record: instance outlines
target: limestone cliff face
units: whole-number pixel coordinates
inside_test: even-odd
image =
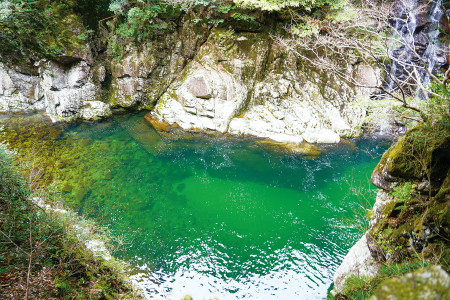
[[[191,9],[170,25],[167,34],[157,35],[139,45],[130,40],[118,54],[113,45],[106,45],[99,41],[77,44],[60,55],[55,61],[35,60],[24,68],[0,62],[0,112],[44,110],[53,121],[68,121],[76,119],[97,119],[109,116],[112,110],[129,109],[153,109],[151,119],[178,125],[186,130],[213,130],[239,135],[251,135],[268,138],[280,142],[336,143],[343,137],[359,136],[365,109],[352,104],[358,95],[368,96],[371,91],[352,87],[326,71],[308,68],[306,63],[289,51],[274,43],[269,34],[275,32],[279,21],[259,19],[257,26],[249,26],[235,21],[214,29],[195,9]],[[426,13],[416,17],[418,47],[424,48],[424,54],[442,59],[424,36],[438,32],[435,28],[441,15],[432,11],[433,23]],[[380,85],[380,71],[357,62],[347,71],[371,86]],[[70,25],[69,31],[75,35],[82,32],[81,20]]]

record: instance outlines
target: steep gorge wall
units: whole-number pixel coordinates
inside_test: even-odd
[[[109,116],[115,109],[153,109],[152,114],[154,120],[176,124],[186,130],[208,130],[266,137],[282,142],[338,142],[341,136],[354,136],[360,134],[359,127],[364,111],[350,105],[357,94],[364,93],[350,86],[323,70],[308,69],[305,64],[292,53],[273,43],[267,28],[248,31],[240,27],[237,33],[214,28],[206,22],[200,21],[194,10],[189,10],[167,36],[160,35],[138,46],[131,42],[126,45],[121,57],[114,57],[109,49],[92,53],[92,45],[80,45],[78,51],[63,56],[57,61],[38,61],[27,69],[14,66],[7,67],[6,61],[0,65],[0,111],[9,112],[44,110],[53,121],[68,121],[76,119],[93,120]],[[372,84],[377,84],[379,73],[367,66],[355,64],[354,69],[349,71],[364,77]]]

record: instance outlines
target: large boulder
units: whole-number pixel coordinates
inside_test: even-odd
[[[446,123],[447,119],[442,120],[437,120],[431,125],[421,124],[410,130],[384,153],[380,161],[374,170],[371,177],[372,183],[376,186],[385,190],[393,190],[391,185],[404,182],[414,182],[422,192],[429,192],[431,187],[432,194],[436,194],[447,175],[450,168],[450,163],[448,150],[450,147],[450,137],[447,133]]]
[[[188,73],[185,77],[185,80],[172,85],[168,92],[165,93],[152,113],[171,124],[176,123],[185,130],[196,129],[201,129],[216,130],[220,132],[225,132],[232,117],[236,115],[242,108],[247,97],[247,89],[230,73],[225,70],[219,70],[194,62],[190,67]]]

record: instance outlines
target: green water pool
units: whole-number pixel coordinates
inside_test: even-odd
[[[360,236],[360,231],[342,225],[348,220],[356,227],[360,224],[354,219],[355,211],[361,212],[375,201],[375,190],[369,183],[370,174],[389,144],[379,140],[362,139],[333,146],[324,146],[322,154],[315,156],[294,153],[262,144],[257,140],[218,135],[186,134],[179,131],[159,134],[145,122],[142,114],[117,115],[105,122],[50,125],[38,116],[26,125],[3,120],[9,140],[19,146],[37,136],[36,141],[47,141],[43,147],[48,179],[59,181],[67,203],[83,215],[96,219],[109,227],[114,234],[124,236],[129,243],[114,255],[134,266],[132,278],[152,299],[182,299],[187,293],[195,299],[324,299],[332,281],[332,276],[350,247]],[[26,139],[19,141],[30,124],[35,127]],[[372,203],[366,203],[354,190],[359,190],[369,197]],[[39,135],[40,130],[52,128],[52,134]]]

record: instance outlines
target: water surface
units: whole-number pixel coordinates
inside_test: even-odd
[[[364,139],[323,148],[324,152],[318,156],[297,154],[250,139],[235,138],[221,135],[184,134],[179,131],[159,134],[143,120],[143,114],[131,115],[120,115],[104,122],[49,126],[39,116],[25,124],[6,121],[6,139],[17,146],[39,149],[38,161],[45,165],[46,171],[43,177],[47,180],[58,180],[67,203],[83,214],[96,219],[107,225],[115,234],[124,236],[130,243],[115,255],[135,267],[132,278],[145,290],[149,298],[162,299],[181,299],[189,293],[195,299],[217,298],[222,299],[323,299],[332,281],[332,276],[351,245],[359,236],[357,230],[343,228],[343,220],[354,218],[354,210],[362,212],[365,204],[355,193],[354,189],[364,190],[374,200],[374,192],[368,183],[371,173],[388,143]]]

